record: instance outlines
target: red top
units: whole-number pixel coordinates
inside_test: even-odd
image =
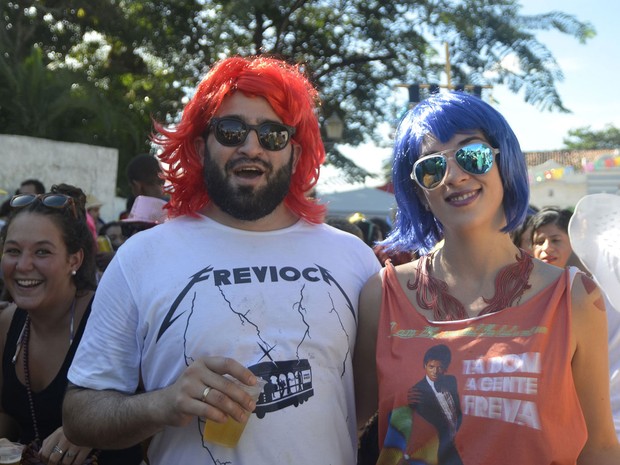
[[[555,282],[521,305],[466,320],[436,322],[427,320],[410,303],[397,278],[393,265],[388,263],[384,270],[383,294],[376,355],[379,384],[379,440],[382,450],[378,464],[498,464],[509,465],[537,464],[574,465],[586,441],[587,431],[571,374],[570,334],[571,328],[570,279],[568,270]]]

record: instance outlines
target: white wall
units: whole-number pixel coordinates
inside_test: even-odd
[[[556,206],[562,208],[573,208],[582,197],[587,194],[587,185],[585,181],[580,183],[569,183],[559,180],[551,180],[538,183],[532,183],[530,186],[530,204],[540,208],[547,206]]]
[[[79,187],[87,194],[93,194],[104,203],[101,212],[104,219],[108,220],[117,218],[118,203],[115,199],[117,177],[118,155],[117,149],[74,143],[60,142],[23,136],[9,135],[0,135],[0,187],[12,195],[24,179],[35,178],[43,182],[48,192],[53,184],[66,183]]]

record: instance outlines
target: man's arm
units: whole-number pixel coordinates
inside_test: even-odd
[[[245,384],[254,385],[257,381],[251,371],[232,359],[220,357],[212,357],[206,359],[198,360],[188,367],[175,383],[163,389],[139,394],[126,394],[111,390],[92,390],[70,384],[63,403],[63,426],[67,438],[75,444],[102,449],[118,449],[130,447],[159,432],[166,426],[185,426],[197,416],[224,423],[228,414],[238,421],[243,421],[255,407],[255,402],[248,394],[222,375],[229,374]],[[206,385],[212,387],[205,402],[201,399]]]
[[[158,391],[134,395],[126,395],[116,391],[99,391],[81,388],[70,384],[63,405],[63,424],[66,436],[74,443],[80,445],[89,445],[94,448],[109,449],[118,449],[130,447],[153,435],[163,429],[163,425],[151,408],[158,396]]]

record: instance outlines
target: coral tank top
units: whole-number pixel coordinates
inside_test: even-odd
[[[383,292],[376,353],[379,384],[379,440],[381,452],[378,464],[507,465],[541,464],[574,465],[586,441],[587,431],[572,377],[570,345],[571,321],[570,278],[568,270],[555,282],[524,303],[489,314],[458,321],[429,321],[412,306],[398,281],[393,265],[384,267]]]

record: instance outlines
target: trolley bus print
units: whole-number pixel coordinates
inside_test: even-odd
[[[267,412],[280,410],[291,405],[296,407],[313,396],[312,375],[310,364],[306,358],[284,361],[264,362],[248,367],[257,376],[265,380],[266,384],[258,401],[254,412],[258,418],[263,418]]]

